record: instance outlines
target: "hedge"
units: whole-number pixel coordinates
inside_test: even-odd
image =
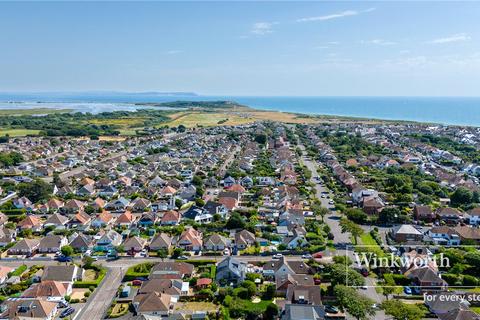
[[[143,263],[129,267],[125,275],[123,280],[126,281],[131,281],[140,278],[148,277],[150,273],[150,271],[154,264],[152,263],[146,262],[148,263]],[[141,268],[145,269],[145,272],[140,272],[134,271],[139,268]]]
[[[22,265],[20,266],[10,273],[10,276],[19,276],[25,272],[28,268],[26,265]]]
[[[103,280],[106,274],[107,270],[106,268],[102,267],[101,268],[94,266],[93,265],[91,269],[98,271],[98,276],[96,280],[92,281],[78,281],[74,282],[73,287],[76,288],[83,288],[98,287],[98,286]]]

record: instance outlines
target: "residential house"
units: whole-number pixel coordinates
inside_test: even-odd
[[[118,216],[118,217],[115,222],[115,225],[123,227],[129,227],[136,221],[136,217],[129,211],[125,211],[125,212]]]
[[[53,213],[55,214],[50,215],[44,223],[43,226],[45,228],[53,227],[55,229],[65,229],[67,224],[69,220],[67,217],[58,213]]]
[[[163,249],[168,251],[169,252],[172,245],[172,239],[168,234],[164,233],[159,233],[154,237],[149,246],[150,251],[158,251]]]
[[[38,252],[41,253],[55,253],[60,251],[61,247],[62,247],[68,244],[68,241],[66,237],[58,235],[55,235],[51,234],[53,235],[48,235],[42,238],[40,241],[38,248]]]
[[[246,262],[241,261],[231,256],[229,256],[217,264],[216,274],[215,278],[218,283],[228,284],[232,283],[235,285],[239,284],[245,280],[247,266]]]
[[[48,301],[58,301],[62,300],[66,296],[72,294],[72,284],[65,285],[61,282],[49,280],[47,280],[32,285],[26,290],[22,293],[21,298],[35,298],[48,299]]]
[[[182,233],[179,237],[176,243],[177,246],[185,250],[190,251],[201,251],[203,243],[202,234],[196,230],[192,227],[187,227]]]
[[[93,249],[93,240],[90,236],[79,233],[78,235],[73,238],[69,245],[77,252],[85,252],[89,250]]]
[[[41,219],[38,217],[33,215],[29,215],[19,222],[17,224],[17,228],[20,230],[24,230],[29,229],[33,231],[34,232],[38,232],[42,230],[42,226],[43,226]]]
[[[10,248],[8,250],[8,254],[13,255],[33,255],[38,249],[40,242],[38,239],[30,239],[26,238],[21,240],[14,245]]]
[[[103,233],[97,241],[95,246],[95,250],[98,251],[107,251],[114,248],[115,247],[119,246],[122,242],[122,237],[119,233],[114,230],[108,230]]]
[[[244,229],[235,233],[234,241],[235,245],[239,250],[243,250],[252,245],[255,243],[256,239],[255,235],[247,230]]]
[[[422,232],[421,232],[413,226],[411,225],[404,224],[404,225],[395,226],[391,231],[390,235],[397,243],[416,242],[420,242],[422,241],[424,236]]]
[[[91,225],[92,227],[97,229],[104,228],[108,226],[113,223],[114,218],[112,214],[109,212],[105,210],[104,210],[99,214],[97,215],[95,219],[91,222]]]
[[[58,310],[56,302],[47,301],[42,299],[20,299],[18,300],[8,300],[3,303],[0,315],[0,319],[32,319],[53,320]]]
[[[73,265],[53,265],[45,266],[43,274],[41,278],[42,282],[45,281],[54,281],[62,283],[68,285],[73,285],[74,282],[82,280],[83,276],[84,270],[76,265],[72,264]]]
[[[226,248],[230,247],[231,243],[231,240],[219,234],[215,233],[206,238],[203,243],[205,250],[210,251],[222,251]]]
[[[149,279],[179,279],[188,278],[192,276],[194,271],[194,267],[192,264],[181,262],[166,261],[164,262],[160,262],[155,264],[152,268],[150,272]]]
[[[135,236],[134,237],[130,237],[125,240],[123,244],[123,246],[126,252],[133,254],[139,252],[143,250],[146,244],[146,240],[142,238]]]
[[[160,221],[160,223],[162,226],[167,225],[177,225],[180,221],[181,217],[180,213],[176,211],[170,210],[171,211],[166,211],[163,215]]]
[[[416,205],[413,210],[413,213],[415,217],[415,219],[428,222],[432,222],[435,218],[436,216],[434,212],[432,210],[430,206],[420,205]]]
[[[170,295],[156,292],[151,292],[144,294],[138,294],[134,299],[132,304],[134,308],[137,315],[148,315],[166,317],[171,313],[172,307],[172,301]]]

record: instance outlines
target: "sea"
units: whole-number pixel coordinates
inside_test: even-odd
[[[0,109],[24,109],[43,108],[70,109],[76,112],[85,112],[96,113],[119,110],[132,111],[144,108],[152,108],[141,103],[156,103],[178,101],[203,101],[226,100],[233,101],[256,109],[317,115],[330,115],[365,118],[392,120],[402,120],[453,125],[463,125],[480,127],[480,97],[350,97],[310,96],[306,97],[276,96],[207,96],[191,94],[123,93],[33,93],[29,94],[21,93],[0,93]]]

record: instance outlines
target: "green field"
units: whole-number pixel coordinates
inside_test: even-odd
[[[20,129],[0,129],[0,136],[4,136],[8,134],[9,136],[14,137],[30,135],[38,135],[40,131],[40,130]]]

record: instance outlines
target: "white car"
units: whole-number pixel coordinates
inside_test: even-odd
[[[279,253],[276,254],[272,256],[274,257],[271,258],[275,259],[279,259],[283,257],[283,254]]]

